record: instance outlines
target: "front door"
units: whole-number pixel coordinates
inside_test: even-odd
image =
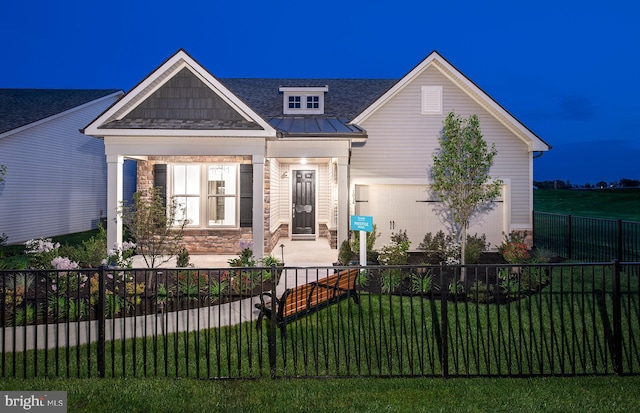
[[[315,171],[311,170],[293,170],[294,176],[292,188],[292,238],[311,238],[315,239]]]

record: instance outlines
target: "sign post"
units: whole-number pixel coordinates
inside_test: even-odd
[[[373,232],[373,220],[372,216],[362,216],[352,215],[350,220],[350,224],[351,230],[356,230],[360,231],[359,237],[360,239],[360,266],[366,266],[367,262],[367,232]]]

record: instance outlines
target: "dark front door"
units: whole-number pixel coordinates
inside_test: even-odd
[[[315,236],[315,171],[311,170],[295,170],[294,175],[292,195],[292,233],[294,237]]]

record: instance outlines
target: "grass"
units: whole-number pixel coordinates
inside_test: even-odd
[[[68,392],[69,412],[91,412],[114,411],[128,412],[295,411],[331,412],[338,411],[577,411],[591,412],[640,411],[640,400],[637,396],[640,376],[620,377],[615,375],[536,378],[411,378],[277,379],[216,381],[159,377],[146,378],[132,377],[121,378],[123,364],[128,372],[135,366],[140,377],[144,366],[153,366],[155,361],[142,358],[143,340],[137,339],[135,358],[113,360],[116,378],[60,379],[56,378],[0,379],[2,390],[60,390]],[[450,326],[450,342],[462,339],[461,348],[481,347],[497,338],[502,350],[494,350],[494,358],[508,356],[507,348],[518,349],[521,335],[513,333],[513,325],[524,323],[535,334],[524,337],[525,351],[517,354],[535,354],[531,350],[540,348],[543,331],[554,331],[557,338],[550,353],[562,356],[564,349],[576,349],[581,357],[593,357],[592,347],[597,352],[604,352],[607,343],[591,341],[581,347],[583,337],[593,329],[594,321],[589,316],[594,308],[602,308],[603,303],[584,296],[564,301],[558,293],[572,284],[580,284],[585,277],[577,276],[552,287],[556,294],[544,295],[544,306],[555,310],[543,318],[532,318],[520,309],[535,308],[537,298],[528,298],[497,310],[495,306],[447,304],[448,313],[457,321]],[[640,191],[630,191],[625,195],[610,191],[551,191],[535,190],[534,195],[535,209],[539,211],[640,221],[636,207]],[[250,324],[219,330],[215,340],[206,341],[202,334],[172,336],[157,361],[162,376],[165,358],[168,363],[176,353],[183,362],[177,366],[179,374],[196,377],[196,366],[205,366],[208,360],[193,357],[186,363],[186,355],[202,343],[212,344],[215,354],[232,357],[229,348],[248,352],[248,342],[238,343],[238,328],[254,335],[256,345],[259,336]],[[287,348],[290,369],[304,367],[305,356],[315,343],[332,342],[337,313],[354,312],[353,304],[343,303],[297,323],[289,332],[296,344]],[[379,301],[363,315],[366,328],[376,332],[363,334],[370,339],[366,344],[388,351],[394,349],[392,340],[374,343],[372,337],[377,336],[393,339],[399,331],[410,331],[412,326],[421,326],[415,318],[400,318],[395,331],[390,328],[397,323],[378,322],[380,315],[406,315],[408,303],[396,297]],[[469,341],[466,313],[486,313],[493,329],[482,330],[481,341]],[[636,290],[624,303],[623,313],[637,314],[639,296]],[[323,346],[320,359],[324,365],[335,366],[334,348]],[[464,372],[469,361],[453,352],[448,363]],[[326,327],[312,341],[303,326]],[[439,309],[427,307],[423,316],[427,323],[439,314]],[[637,359],[637,343],[625,348],[625,357]],[[638,338],[639,321],[630,320],[633,329],[622,333]],[[560,322],[558,310],[570,316],[575,323],[564,325]],[[404,366],[416,362],[407,358],[409,341],[404,341]],[[237,373],[242,373],[247,366],[239,366],[237,358],[229,358]],[[76,354],[70,352],[71,376],[76,370]],[[506,336],[498,336],[497,325],[505,325]],[[340,345],[358,345],[347,336]],[[439,373],[439,366],[426,364],[433,374]],[[170,364],[167,375],[172,376],[177,369]],[[437,351],[437,343],[432,341],[428,351]],[[541,323],[544,328],[538,332],[530,327]],[[124,345],[131,349],[134,341],[129,339]],[[339,363],[345,369],[348,363],[344,360]],[[605,281],[602,290],[611,288]],[[605,300],[604,308],[610,308],[610,303]],[[40,369],[44,357],[40,351]],[[477,362],[475,368],[487,368]],[[86,346],[80,353],[87,354]]]
[[[493,411],[526,412],[601,412],[640,411],[640,401],[636,394],[640,384],[640,377],[594,377],[523,379],[445,379],[433,378],[399,379],[335,379],[317,380],[305,379],[217,381],[162,379],[99,379],[13,380],[0,381],[3,390],[31,390],[35,391],[54,390],[67,391],[69,412],[328,412],[376,412],[380,411],[401,412],[482,412]]]
[[[613,219],[621,219],[631,221],[640,222],[640,209],[636,208],[640,200],[640,189],[612,189],[590,190],[556,190],[536,189],[534,193],[534,211],[590,217]]]

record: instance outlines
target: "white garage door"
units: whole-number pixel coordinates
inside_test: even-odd
[[[413,185],[356,185],[355,200],[355,214],[373,216],[373,221],[380,236],[376,242],[376,249],[389,242],[392,233],[406,230],[408,236],[411,241],[411,250],[416,250],[426,234],[430,233],[434,234],[440,230],[449,233],[448,227],[435,212],[440,203],[431,201],[427,186]],[[480,221],[472,224],[469,230],[469,234],[485,234],[493,249],[502,242],[504,229],[504,209],[502,197],[495,202],[492,210],[483,216]]]

